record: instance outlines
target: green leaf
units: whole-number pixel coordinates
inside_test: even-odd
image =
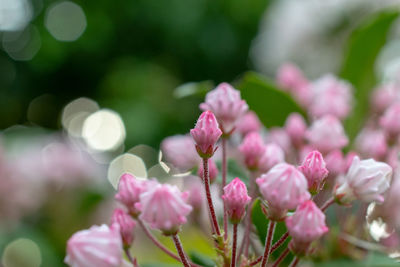
[[[283,126],[288,115],[293,112],[297,112],[305,116],[304,112],[296,102],[285,92],[281,90],[271,81],[267,78],[259,74],[252,72],[247,72],[236,88],[240,89],[242,98],[246,100],[250,109],[256,112],[262,122],[266,127],[277,126]]]
[[[190,258],[192,261],[192,262],[200,265],[206,267],[212,267],[216,266],[215,262],[211,259],[203,254],[199,253],[195,251],[190,251],[189,254]]]
[[[345,267],[392,267],[399,266],[399,263],[385,255],[380,253],[374,252],[372,252],[368,254],[368,255],[365,259],[356,261],[351,259],[337,259],[329,261],[319,262],[318,261],[317,266],[322,267],[334,267],[338,266]]]
[[[369,95],[371,91],[376,84],[377,80],[374,71],[374,67],[375,61],[380,51],[386,42],[388,33],[392,24],[399,15],[398,11],[389,10],[391,11],[384,11],[366,19],[353,33],[350,38],[347,47],[340,76],[344,79],[349,81],[355,87],[355,97],[356,101],[353,112],[345,124],[347,132],[352,140],[362,126],[369,107]]]

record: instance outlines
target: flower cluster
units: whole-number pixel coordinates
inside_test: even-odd
[[[191,172],[187,177],[173,177],[181,180],[181,188],[188,190],[184,193],[175,185],[163,183],[156,178],[144,179],[128,173],[122,174],[115,198],[122,206],[114,211],[110,226],[96,226],[73,235],[68,243],[66,263],[79,267],[105,264],[109,266],[119,266],[123,261],[123,252],[134,266],[138,266],[130,248],[135,239],[133,232],[137,227],[160,249],[186,267],[198,266],[189,259],[178,236],[187,222],[210,231],[218,258],[214,261],[219,266],[253,266],[260,263],[262,267],[267,266],[273,251],[287,239],[292,238],[282,255],[275,257],[275,267],[291,252],[295,259],[293,265],[302,257],[315,251],[312,244],[329,231],[325,213],[330,205],[335,204],[346,207],[357,201],[384,204],[370,213],[370,218],[382,217],[390,223],[391,230],[400,227],[399,216],[391,216],[390,211],[399,203],[398,191],[398,179],[391,189],[391,180],[396,159],[400,128],[397,118],[400,102],[385,96],[387,92],[378,91],[381,100],[374,104],[374,109],[381,117],[371,119],[355,140],[354,151],[343,150],[351,143],[342,122],[351,113],[353,101],[351,85],[330,74],[310,82],[295,65],[287,64],[279,70],[277,83],[293,97],[304,109],[304,113],[291,113],[283,126],[265,129],[254,111],[248,111],[249,106],[241,97],[240,92],[227,83],[222,83],[208,93],[204,102],[199,106],[203,111],[190,133],[168,137],[160,144],[164,159],[179,170]],[[258,255],[252,230],[257,222],[252,215],[254,209],[261,208],[269,222],[265,227],[267,233],[262,254]],[[157,240],[150,230],[157,230],[173,239],[177,253],[170,250]],[[273,245],[275,226],[284,223],[288,231]],[[243,177],[232,179],[228,166],[236,161],[236,168],[242,168]],[[98,238],[103,241],[98,243],[93,241]],[[387,201],[384,194],[389,191]],[[243,232],[239,241],[239,230]]]

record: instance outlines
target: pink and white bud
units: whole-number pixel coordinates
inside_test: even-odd
[[[259,160],[258,167],[259,171],[263,173],[267,172],[273,167],[279,163],[281,163],[285,161],[285,154],[282,148],[277,145],[273,143],[268,143],[270,144],[265,145],[265,150],[263,154]]]
[[[229,218],[233,224],[238,224],[244,218],[247,206],[251,199],[248,195],[246,186],[239,178],[235,178],[234,180],[224,187],[224,193],[222,196],[227,213]]]
[[[334,195],[337,201],[343,204],[348,204],[356,199],[366,202],[370,202],[374,201],[379,202],[383,202],[384,199],[382,195],[389,187],[392,175],[392,168],[387,164],[382,162],[378,162],[372,159],[361,160],[356,156],[353,160],[352,164],[344,179],[339,181],[334,190]]]
[[[166,161],[183,172],[189,171],[198,165],[201,161],[195,148],[195,144],[192,137],[189,135],[176,135],[165,138],[161,144],[161,149]]]
[[[341,150],[333,150],[333,151],[326,155],[324,159],[325,159],[327,169],[328,169],[330,177],[331,176],[337,176],[337,175],[346,173],[346,164],[344,156]]]
[[[292,146],[290,137],[284,129],[276,127],[273,128],[272,127],[268,133],[268,135],[266,141],[266,143],[274,143],[281,147],[285,152],[286,154],[290,154],[292,150]]]
[[[257,169],[259,165],[259,161],[263,154],[264,154],[265,148],[263,140],[259,134],[258,132],[252,132],[248,134],[247,134],[239,147],[239,151],[240,151],[244,159],[244,162],[247,168],[253,170],[253,169]]]
[[[244,136],[251,132],[257,132],[261,129],[262,125],[258,117],[255,112],[251,111],[249,111],[241,117],[238,121],[236,127],[236,131],[238,132],[243,136]]]
[[[319,151],[314,151],[310,153],[304,160],[301,166],[299,166],[299,170],[303,173],[307,180],[309,189],[312,193],[316,193],[320,190],[324,183],[326,176],[327,178],[328,172],[325,162],[322,155]]]
[[[302,255],[306,254],[310,244],[314,241],[318,239],[323,235],[329,230],[325,222],[325,216],[323,212],[318,208],[312,200],[307,200],[298,206],[294,214],[286,218],[285,221],[288,231],[292,239],[289,246],[293,253],[297,255]]]
[[[355,144],[358,150],[363,156],[367,157],[371,157],[375,159],[382,159],[386,154],[388,150],[387,142],[385,135],[383,131],[379,129],[371,129],[367,128],[363,129],[356,139]]]
[[[391,105],[395,102],[400,100],[400,86],[395,84],[396,83],[388,83],[379,88],[373,92],[371,99],[372,108],[378,113],[382,113],[383,112]]]
[[[292,113],[287,119],[284,127],[286,132],[289,136],[290,137],[293,144],[298,147],[301,146],[304,141],[304,137],[307,129],[307,127],[306,123],[304,119],[300,114],[296,113]]]
[[[310,107],[310,111],[313,116],[317,118],[322,117],[326,115],[332,115],[340,119],[346,118],[350,111],[353,102],[352,89],[351,85],[347,82],[338,78],[331,74],[327,74],[315,81],[311,85],[311,90],[313,93],[313,99]]]
[[[214,182],[217,179],[219,171],[218,170],[217,166],[213,160],[209,159],[208,160],[208,168],[209,180],[210,184]],[[204,180],[204,170],[203,165],[201,162],[198,167],[198,171],[197,173],[200,178]]]
[[[86,267],[90,266],[103,267],[118,267],[121,265],[123,256],[122,257],[123,247],[118,227],[110,227],[106,225],[102,225],[100,226],[93,226],[89,229],[76,232],[67,242],[67,255],[64,261],[67,264],[72,267]]]
[[[136,225],[136,223],[129,214],[128,214],[123,210],[118,208],[114,210],[114,211],[111,218],[111,227],[118,227],[122,240],[124,246],[128,247],[132,244],[134,239],[133,232],[134,229]]]
[[[382,117],[380,118],[379,122],[381,126],[385,131],[388,135],[390,137],[396,136],[400,134],[400,119],[399,121],[400,113],[400,103],[396,103],[392,105],[384,112],[384,113]]]
[[[290,91],[295,91],[297,88],[302,87],[308,84],[308,80],[304,77],[304,75],[300,69],[295,65],[291,63],[284,63],[278,70],[276,79],[279,86]]]
[[[240,91],[234,89],[230,84],[226,83],[221,83],[213,90],[207,93],[206,97],[205,102],[200,104],[200,108],[204,111],[209,110],[213,112],[217,118],[221,128],[224,134],[229,134],[233,131],[238,119],[244,115],[248,109],[248,106],[245,101],[241,99]]]
[[[192,211],[192,207],[186,203],[188,197],[188,193],[182,193],[178,188],[178,187],[167,184],[158,184],[140,196],[140,205],[139,207],[141,211],[140,219],[151,225],[151,228],[161,230],[166,235],[176,234],[180,230],[180,226],[187,222],[186,216]]]
[[[141,212],[134,206],[139,202],[141,194],[147,190],[147,181],[138,179],[134,176],[128,173],[126,173],[121,176],[118,187],[118,192],[115,196],[115,199],[124,204],[128,211],[130,215],[135,217]]]
[[[345,133],[342,124],[335,116],[327,115],[319,119],[313,122],[313,123],[306,133],[306,138],[314,148],[320,151],[321,153],[326,154],[333,150],[337,149],[341,149],[348,144],[348,139]]]
[[[308,188],[307,181],[303,174],[292,165],[285,163],[280,163],[272,168],[269,172],[263,175],[256,180],[263,198],[268,202],[268,210],[270,219],[275,220],[282,220],[286,215],[287,210],[295,209],[299,204],[311,198]]]
[[[216,148],[214,146],[222,134],[222,132],[219,128],[218,123],[214,115],[211,111],[204,111],[200,116],[196,124],[195,128],[190,130],[190,134],[191,134],[196,144],[196,149],[199,154],[201,158],[209,158],[213,155]]]

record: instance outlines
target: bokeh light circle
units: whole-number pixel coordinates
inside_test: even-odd
[[[105,151],[114,150],[121,146],[125,139],[126,134],[125,127],[121,118],[119,114],[111,110],[106,109],[102,109],[95,112],[86,118],[83,124],[82,136],[88,146],[93,149],[99,151]]]
[[[85,13],[80,6],[70,1],[62,1],[64,2],[59,2],[49,7],[46,14],[45,19],[45,25],[48,30],[52,36],[56,39],[60,41],[75,41],[82,35],[85,30],[87,25]]]
[[[23,238],[15,240],[8,244],[3,253],[2,259],[2,263],[4,267],[39,267],[42,261],[40,249],[36,243],[29,239]]]
[[[139,179],[143,179],[147,177],[147,172],[145,164],[141,158],[135,155],[128,153],[119,156],[114,159],[110,164],[108,170],[108,180],[116,190],[119,184],[120,176],[124,173],[131,173]]]

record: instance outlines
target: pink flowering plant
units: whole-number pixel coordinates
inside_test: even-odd
[[[251,73],[246,75],[236,89],[228,83],[222,83],[207,93],[204,102],[200,104],[199,117],[193,128],[186,133],[165,138],[161,145],[162,156],[158,162],[170,178],[156,177],[148,178],[121,172],[115,199],[119,206],[115,208],[108,225],[97,226],[75,233],[68,242],[65,262],[71,266],[141,266],[143,258],[135,249],[139,237],[148,239],[152,244],[150,249],[160,251],[177,263],[186,267],[195,266],[249,267],[254,266],[295,266],[302,263],[332,260],[336,256],[362,259],[374,250],[388,254],[399,244],[399,215],[395,207],[400,205],[397,188],[399,183],[397,156],[400,148],[399,103],[375,103],[374,114],[364,119],[365,127],[358,129],[358,135],[349,136],[345,122],[351,120],[354,109],[354,87],[348,82],[329,73],[314,81],[309,80],[295,64],[286,64],[279,69],[276,82],[279,87],[271,87],[262,76]],[[184,233],[196,228],[202,230],[194,232],[204,237],[212,252],[199,256]],[[258,98],[263,96],[262,90],[274,95],[285,108],[280,115],[259,104]],[[380,226],[385,234],[377,237],[373,230]],[[165,244],[165,238],[170,238],[175,247]]]

